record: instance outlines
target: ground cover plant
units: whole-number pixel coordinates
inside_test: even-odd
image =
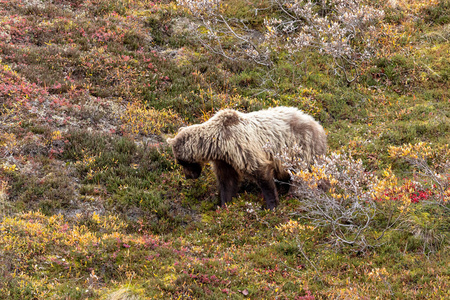
[[[311,299],[359,298],[449,299],[450,149],[450,47],[450,3],[446,0],[374,1],[356,0],[308,1],[274,1],[24,0],[0,0],[0,299]],[[182,126],[203,122],[221,108],[229,107],[247,112],[278,105],[296,106],[319,120],[327,132],[329,148],[326,158],[309,169],[279,152],[280,157],[292,172],[292,192],[282,198],[275,212],[261,210],[262,197],[252,183],[245,183],[234,203],[219,209],[214,174],[206,167],[200,181],[186,181],[166,142]]]

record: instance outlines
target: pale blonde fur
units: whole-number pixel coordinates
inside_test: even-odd
[[[298,156],[310,164],[315,157],[326,153],[326,135],[321,125],[310,116],[293,107],[278,107],[249,113],[243,113],[229,109],[221,110],[204,123],[181,128],[175,138],[167,140],[172,146],[175,157],[179,160],[202,163],[208,161],[222,160],[229,164],[238,172],[250,174],[262,167],[272,164],[276,169],[280,167],[279,163],[274,157],[283,150],[298,151],[290,154]]]

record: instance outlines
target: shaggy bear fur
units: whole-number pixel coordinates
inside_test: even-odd
[[[230,109],[221,110],[204,123],[181,128],[175,138],[168,140],[177,161],[183,167],[186,178],[196,179],[200,176],[203,164],[207,162],[212,162],[214,171],[218,180],[220,197],[222,206],[236,196],[239,187],[239,183],[244,176],[253,179],[261,189],[268,209],[274,209],[278,203],[278,195],[274,178],[281,183],[280,188],[287,192],[289,188],[290,174],[282,168],[281,162],[275,158],[276,154],[286,150],[292,155],[300,158],[310,164],[316,156],[324,155],[326,151],[326,135],[321,125],[310,116],[293,107],[277,107],[250,113],[243,113]]]

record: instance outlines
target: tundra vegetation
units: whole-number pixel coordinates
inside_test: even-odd
[[[302,299],[369,298],[450,299],[449,247],[450,217],[450,145],[450,2],[446,0],[367,1],[361,0],[298,1],[286,0],[239,1],[59,0],[0,0],[0,299],[241,299]],[[203,122],[221,108],[232,108],[247,112],[278,105],[297,107],[319,120],[328,133],[328,158],[307,169],[280,150],[279,156],[293,173],[292,193],[282,197],[276,211],[260,210],[263,198],[250,184],[243,186],[239,197],[226,207],[219,208],[213,171],[206,169],[200,181],[186,181],[165,140],[182,126]],[[330,183],[326,190],[316,188],[326,180]]]

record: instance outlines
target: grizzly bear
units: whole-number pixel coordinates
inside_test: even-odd
[[[230,109],[221,110],[204,123],[181,128],[173,139],[167,139],[173,151],[177,163],[183,167],[186,178],[195,179],[200,176],[203,165],[207,162],[211,162],[218,181],[220,198],[222,206],[237,195],[240,181],[245,177],[254,180],[260,188],[267,208],[274,209],[279,203],[277,188],[274,178],[280,183],[279,188],[287,192],[290,185],[290,173],[283,168],[277,156],[282,151],[299,158],[310,164],[318,156],[325,155],[327,146],[326,135],[323,127],[310,116],[293,107],[277,107],[249,113],[243,113]]]

